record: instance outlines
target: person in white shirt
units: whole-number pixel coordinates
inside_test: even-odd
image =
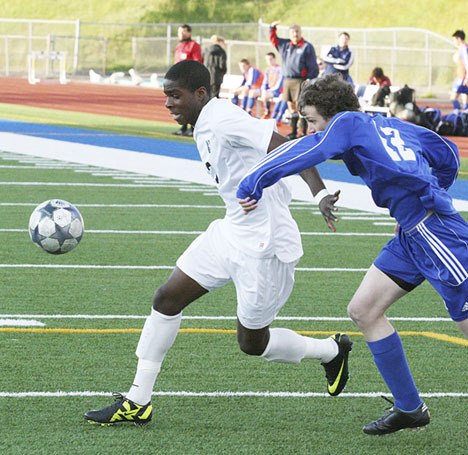
[[[151,314],[146,320],[136,352],[138,363],[134,382],[126,396],[118,394],[116,402],[106,408],[86,412],[85,418],[92,423],[111,424],[121,422],[148,423],[152,416],[151,394],[164,358],[176,338],[184,308],[205,294],[233,281],[237,294],[237,338],[241,351],[270,361],[296,363],[304,359],[319,359],[325,369],[328,394],[335,396],[342,391],[348,379],[348,357],[352,344],[348,336],[340,333],[325,339],[318,339],[302,336],[289,329],[269,327],[288,298],[294,285],[294,267],[303,253],[299,231],[288,207],[292,195],[284,180],[268,189],[255,212],[246,217],[236,197],[238,183],[250,168],[269,152],[288,140],[275,132],[275,120],[257,120],[229,101],[210,97],[210,74],[204,66],[196,61],[186,60],[173,65],[165,75],[164,92],[167,98],[165,104],[178,124],[195,124],[194,135],[202,161],[217,185],[220,194],[226,205],[225,217],[212,222],[204,233],[197,238],[179,258],[169,280],[155,292]],[[301,174],[315,197],[329,227],[333,230],[336,219],[332,212],[340,192],[329,196],[317,171],[312,167]]]

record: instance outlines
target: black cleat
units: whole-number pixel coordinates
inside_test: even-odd
[[[115,403],[109,406],[99,410],[93,410],[86,412],[84,416],[90,423],[104,425],[110,425],[128,422],[137,425],[142,425],[151,421],[152,415],[152,407],[151,402],[143,406],[136,404],[119,393],[114,393],[113,395],[116,399]]]
[[[424,402],[415,411],[409,412],[405,412],[401,411],[394,406],[387,411],[382,417],[364,426],[363,429],[364,433],[371,435],[383,435],[388,434],[408,428],[415,429],[428,425],[430,421],[430,413]],[[384,397],[388,401],[393,404],[391,401]]]
[[[345,387],[349,378],[348,359],[349,353],[352,349],[352,343],[348,335],[339,333],[338,333],[333,336],[333,340],[338,344],[339,351],[336,357],[327,363],[321,363],[325,370],[327,381],[327,391],[332,396],[336,396],[340,394]]]

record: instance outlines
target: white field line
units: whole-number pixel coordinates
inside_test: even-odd
[[[143,320],[147,318],[147,315],[118,315],[70,314],[0,314],[0,318],[9,319],[61,319],[112,320]],[[293,316],[278,316],[274,320],[289,321],[352,321],[347,317],[325,317],[319,316],[313,317],[303,316],[299,317]],[[451,318],[433,317],[389,317],[388,319],[395,321],[428,322],[452,322]],[[183,315],[182,320],[237,320],[237,316],[193,316]]]
[[[214,397],[219,398],[242,397],[279,398],[330,398],[327,393],[309,392],[290,392],[282,391],[274,392],[266,391],[262,392],[258,391],[223,391],[203,392],[181,391],[157,391],[152,393],[153,396],[172,397]],[[66,392],[64,391],[50,392],[27,391],[29,392],[0,392],[0,398],[33,398],[37,397],[46,398],[85,397],[112,396],[111,392],[85,391],[74,391]],[[379,398],[383,396],[391,397],[387,392],[373,392],[351,393],[343,392],[336,398]],[[420,396],[426,398],[457,398],[468,397],[468,392],[432,392],[430,393],[420,393]]]
[[[222,205],[207,205],[185,204],[105,204],[77,203],[73,203],[78,207],[82,207],[107,208],[105,207],[116,208],[120,207],[123,208],[190,208],[211,209],[213,208],[226,210],[226,206]],[[310,203],[298,204],[293,203],[289,205],[291,210],[308,210],[312,214],[321,216],[321,212],[318,210],[316,205],[311,205]],[[357,217],[369,216],[369,213],[357,212],[338,211],[336,215],[340,218],[344,216]],[[0,206],[27,206],[34,207],[38,205],[37,201],[33,203],[11,202],[0,202]],[[386,215],[376,218],[383,221],[389,218]],[[393,225],[396,223],[390,224],[386,223],[382,223],[382,225]],[[372,214],[373,217],[378,215]],[[372,223],[377,225],[380,223]]]
[[[124,270],[171,270],[176,266],[156,265],[152,266],[130,265],[113,265],[71,264],[0,264],[0,268],[34,268],[41,269],[39,268],[52,269],[95,269]],[[367,272],[368,268],[318,268],[296,267],[294,271],[301,272]]]
[[[27,319],[19,318],[15,319],[5,318],[4,319],[0,318],[0,327],[10,326],[19,327],[17,326],[26,327],[43,327],[46,325],[40,321]]]
[[[169,231],[155,230],[99,230],[87,229],[85,233],[96,234],[105,234],[128,235],[199,235],[205,231],[175,231],[167,230]],[[358,233],[346,232],[342,233],[322,232],[300,232],[301,235],[306,236],[341,236],[352,237],[356,236],[371,237],[392,237],[395,235],[391,233]],[[28,232],[27,229],[8,228],[2,229],[0,227],[0,232],[7,233],[17,233]]]
[[[83,207],[106,208],[106,207],[113,208],[177,208],[190,208],[213,209],[213,208],[220,209],[226,209],[226,206],[220,205],[202,205],[180,204],[92,204],[88,204],[74,203],[78,207]],[[1,202],[0,206],[25,206],[36,207],[39,203],[19,203]]]
[[[151,188],[173,188],[175,185],[161,184],[137,184],[103,183],[74,182],[73,182],[0,182],[0,186],[48,186],[61,187],[59,186],[68,187],[100,187],[123,188],[140,188],[144,187]],[[180,189],[186,191],[205,191],[210,187],[196,186],[192,186],[188,182],[185,187],[179,186]]]

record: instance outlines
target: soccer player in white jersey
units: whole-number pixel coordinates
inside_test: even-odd
[[[246,211],[252,210],[262,196],[262,190],[279,181],[282,177],[294,174],[328,159],[341,159],[353,175],[359,175],[371,190],[373,199],[378,206],[387,208],[398,223],[396,234],[384,247],[368,271],[348,306],[349,315],[363,332],[375,363],[395,399],[394,406],[380,418],[364,426],[363,431],[371,435],[381,435],[407,428],[415,428],[427,425],[430,420],[429,410],[422,401],[410,371],[399,335],[385,316],[386,310],[395,302],[426,280],[433,286],[443,299],[448,312],[468,338],[468,223],[457,213],[447,190],[456,180],[460,164],[457,146],[450,141],[429,130],[398,119],[379,116],[372,117],[360,111],[359,102],[351,86],[335,75],[328,75],[302,90],[299,101],[300,111],[306,119],[313,134],[289,143],[273,151],[254,167],[239,184],[238,196]]]
[[[348,336],[340,333],[325,339],[306,337],[286,328],[269,328],[271,324],[291,293],[294,281],[294,267],[303,253],[299,230],[288,209],[291,196],[287,184],[280,182],[265,192],[264,200],[253,215],[246,216],[237,201],[236,194],[238,183],[252,165],[287,139],[274,132],[275,120],[257,120],[229,101],[210,97],[210,76],[208,70],[196,61],[177,62],[165,75],[164,87],[167,108],[178,123],[195,125],[194,135],[202,162],[218,186],[219,193],[226,205],[226,217],[213,221],[204,233],[197,238],[182,255],[167,282],[156,291],[151,314],[146,320],[136,352],[138,358],[137,373],[127,396],[118,395],[115,403],[100,410],[88,411],[84,417],[92,423],[107,424],[122,422],[147,423],[152,417],[151,394],[164,357],[176,338],[184,308],[203,295],[233,280],[237,293],[237,336],[240,349],[247,354],[260,357],[268,361],[298,363],[304,359],[319,359],[325,370],[328,394],[335,396],[342,391],[348,379],[348,357],[352,344]],[[329,196],[317,171],[312,167],[301,174],[316,199],[329,227],[333,230],[335,218],[332,212],[339,192]]]

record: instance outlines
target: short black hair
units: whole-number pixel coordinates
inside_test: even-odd
[[[314,106],[317,111],[324,119],[328,120],[338,113],[345,111],[360,111],[360,104],[358,99],[354,92],[352,85],[345,81],[340,74],[331,74],[322,78],[318,78],[315,82],[303,88],[299,97],[298,106],[301,113],[306,106]]]
[[[192,29],[190,25],[188,24],[184,24],[180,26],[182,28],[188,31],[188,32],[192,32]]]
[[[211,94],[210,84],[210,74],[207,68],[202,64],[197,61],[191,60],[184,60],[177,63],[170,68],[165,75],[165,79],[178,82],[180,86],[194,92],[200,87],[204,87],[209,95]]]
[[[276,57],[275,53],[271,52],[269,52],[265,55],[267,56],[271,56],[271,57],[276,59]]]
[[[459,38],[464,41],[466,36],[464,31],[460,29],[455,31],[452,36],[453,37]]]
[[[382,68],[380,67],[375,67],[372,71],[372,76],[376,78],[383,78],[384,76],[384,72]]]

